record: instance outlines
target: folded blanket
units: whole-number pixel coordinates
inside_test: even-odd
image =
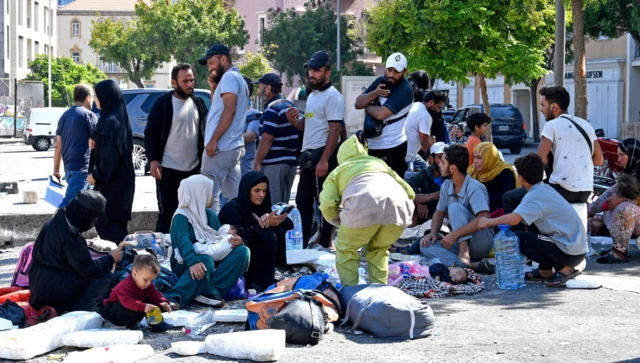
[[[468,294],[475,294],[481,292],[484,288],[484,284],[480,276],[471,270],[467,268],[468,278],[467,283],[461,284],[452,284],[447,282],[439,281],[431,277],[420,277],[412,276],[401,283],[398,287],[406,293],[417,298],[439,298],[457,295]]]

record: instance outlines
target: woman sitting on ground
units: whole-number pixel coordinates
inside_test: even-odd
[[[214,212],[209,209],[213,204],[213,181],[202,175],[194,175],[182,181],[178,190],[178,208],[175,213],[170,228],[171,239],[173,248],[179,250],[183,263],[177,261],[173,253],[171,257],[171,269],[179,278],[175,286],[164,294],[171,303],[178,304],[183,307],[188,305],[194,300],[213,307],[220,308],[224,306],[225,302],[222,297],[233,287],[237,284],[238,280],[247,269],[249,264],[250,253],[240,237],[235,236],[221,242],[228,244],[231,250],[221,261],[215,262],[209,255],[198,255],[194,249],[193,244],[197,242],[205,242],[214,240],[217,235],[216,231],[221,225]]]
[[[481,142],[474,148],[473,159],[473,163],[468,169],[467,173],[473,178],[481,182],[486,188],[489,195],[490,203],[490,213],[502,208],[502,202],[503,194],[519,187],[517,175],[513,167],[501,159],[499,151],[493,143],[489,142]]]
[[[630,138],[618,143],[618,161],[624,168],[625,177],[619,177],[617,183],[611,187],[594,202],[588,206],[588,215],[591,220],[592,235],[611,236],[614,244],[612,249],[604,252],[597,262],[605,264],[610,263],[628,263],[628,254],[627,250],[629,241],[632,237],[640,236],[640,207],[637,203],[640,186],[637,181],[640,177],[640,140]],[[594,214],[604,212],[601,219]]]
[[[274,282],[275,272],[275,266],[286,265],[286,252],[285,241],[286,231],[293,229],[293,224],[285,214],[279,216],[271,211],[271,201],[268,178],[261,172],[251,171],[242,177],[238,192],[238,197],[225,204],[220,213],[220,221],[224,224],[234,225],[238,230],[238,234],[244,241],[251,252],[251,259],[249,268],[245,275],[247,287],[259,291],[263,291]]]

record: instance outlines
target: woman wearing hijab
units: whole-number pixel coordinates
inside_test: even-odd
[[[481,142],[474,148],[473,157],[473,164],[467,169],[467,174],[473,178],[479,181],[486,187],[490,200],[490,213],[503,208],[502,199],[504,193],[519,187],[517,175],[515,170],[512,166],[501,159],[498,149],[490,142]]]
[[[628,180],[621,184],[619,179],[617,183],[611,187],[594,202],[588,206],[588,215],[591,220],[591,235],[600,235],[612,237],[614,244],[612,249],[604,252],[597,262],[602,264],[613,263],[628,263],[628,246],[630,238],[640,236],[640,207],[637,203],[637,195],[634,199],[634,191],[639,185]],[[618,145],[618,163],[624,166],[623,172],[634,177],[636,181],[640,181],[640,140],[633,138],[623,140]],[[604,211],[602,219],[594,215]],[[636,189],[635,194],[639,193]]]
[[[117,284],[118,280],[111,272],[113,265],[122,259],[122,249],[118,248],[100,259],[92,260],[86,241],[81,233],[86,232],[94,226],[97,220],[104,212],[106,201],[98,191],[86,190],[81,192],[65,207],[56,211],[52,218],[47,221],[40,232],[33,247],[31,268],[29,272],[30,294],[29,304],[37,310],[45,306],[51,306],[59,313],[70,311],[94,311],[102,314],[103,300],[107,298],[112,288]]]
[[[225,205],[220,212],[220,223],[233,225],[238,229],[238,233],[251,251],[251,259],[249,268],[245,275],[248,288],[252,288],[258,291],[263,291],[274,282],[275,266],[286,264],[286,254],[285,239],[286,231],[293,229],[293,225],[286,214],[278,216],[271,210],[271,199],[269,191],[269,181],[262,172],[252,171],[242,177],[237,197]]]
[[[96,230],[100,238],[118,243],[122,242],[128,233],[127,228],[128,221],[130,220],[135,189],[135,176],[132,158],[133,145],[131,128],[123,97],[117,84],[111,80],[104,80],[95,86],[96,105],[101,111],[99,120],[95,132],[91,135],[95,143],[93,160],[96,167],[90,171],[87,181],[99,191],[107,201],[105,215],[96,226]]]
[[[170,233],[173,248],[179,250],[183,262],[179,264],[173,253],[170,260],[172,270],[179,278],[175,286],[163,295],[170,301],[183,307],[190,304],[194,300],[213,307],[220,308],[224,306],[225,302],[222,297],[235,285],[240,277],[248,269],[250,250],[244,245],[242,239],[236,236],[221,242],[227,244],[231,251],[222,260],[215,262],[209,255],[199,255],[195,252],[193,244],[197,242],[206,242],[214,240],[218,240],[216,231],[221,225],[214,212],[209,209],[213,204],[213,181],[202,175],[195,175],[181,181],[178,191],[178,197],[179,203],[171,224]]]

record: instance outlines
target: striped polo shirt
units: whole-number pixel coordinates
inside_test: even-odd
[[[299,136],[298,130],[289,123],[286,117],[286,113],[289,107],[294,105],[283,97],[283,95],[277,95],[267,102],[260,124],[260,133],[261,137],[266,132],[274,137],[273,143],[269,151],[262,164],[267,165],[282,164],[297,165],[297,152],[299,140]]]

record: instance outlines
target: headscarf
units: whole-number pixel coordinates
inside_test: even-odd
[[[250,171],[241,178],[239,189],[237,198],[236,198],[244,218],[254,212],[257,216],[261,216],[267,213],[271,213],[271,206],[272,206],[270,194],[268,186],[269,184],[268,178],[262,172],[256,171]],[[251,189],[261,183],[267,183],[267,189],[265,197],[261,205],[255,205],[251,203],[250,194],[251,196]]]
[[[106,205],[106,200],[99,191],[92,190],[83,190],[65,207],[65,210],[67,221],[81,233],[89,230],[94,227],[97,221],[104,213]]]
[[[628,138],[619,143],[618,146],[629,158],[626,165],[623,164],[624,172],[632,175],[638,179],[640,179],[640,140],[633,138]]]
[[[95,92],[101,107],[99,120],[95,132],[114,139],[117,144],[120,155],[128,166],[132,166],[132,156],[133,144],[131,127],[122,94],[117,84],[112,80],[106,80],[99,83],[95,86]]]
[[[200,242],[212,241],[218,237],[218,232],[209,226],[206,210],[207,206],[213,197],[214,182],[202,175],[198,174],[182,180],[178,189],[178,207],[173,216],[182,215],[186,217],[193,228],[196,240]]]
[[[516,189],[519,185],[517,174],[513,167],[509,164],[505,162],[500,158],[498,150],[492,142],[480,142],[474,149],[474,153],[479,152],[482,156],[484,162],[482,171],[477,171],[474,165],[469,166],[467,173],[473,178],[483,183],[489,182],[497,177],[500,173],[506,169],[510,170],[513,172],[516,184]]]

